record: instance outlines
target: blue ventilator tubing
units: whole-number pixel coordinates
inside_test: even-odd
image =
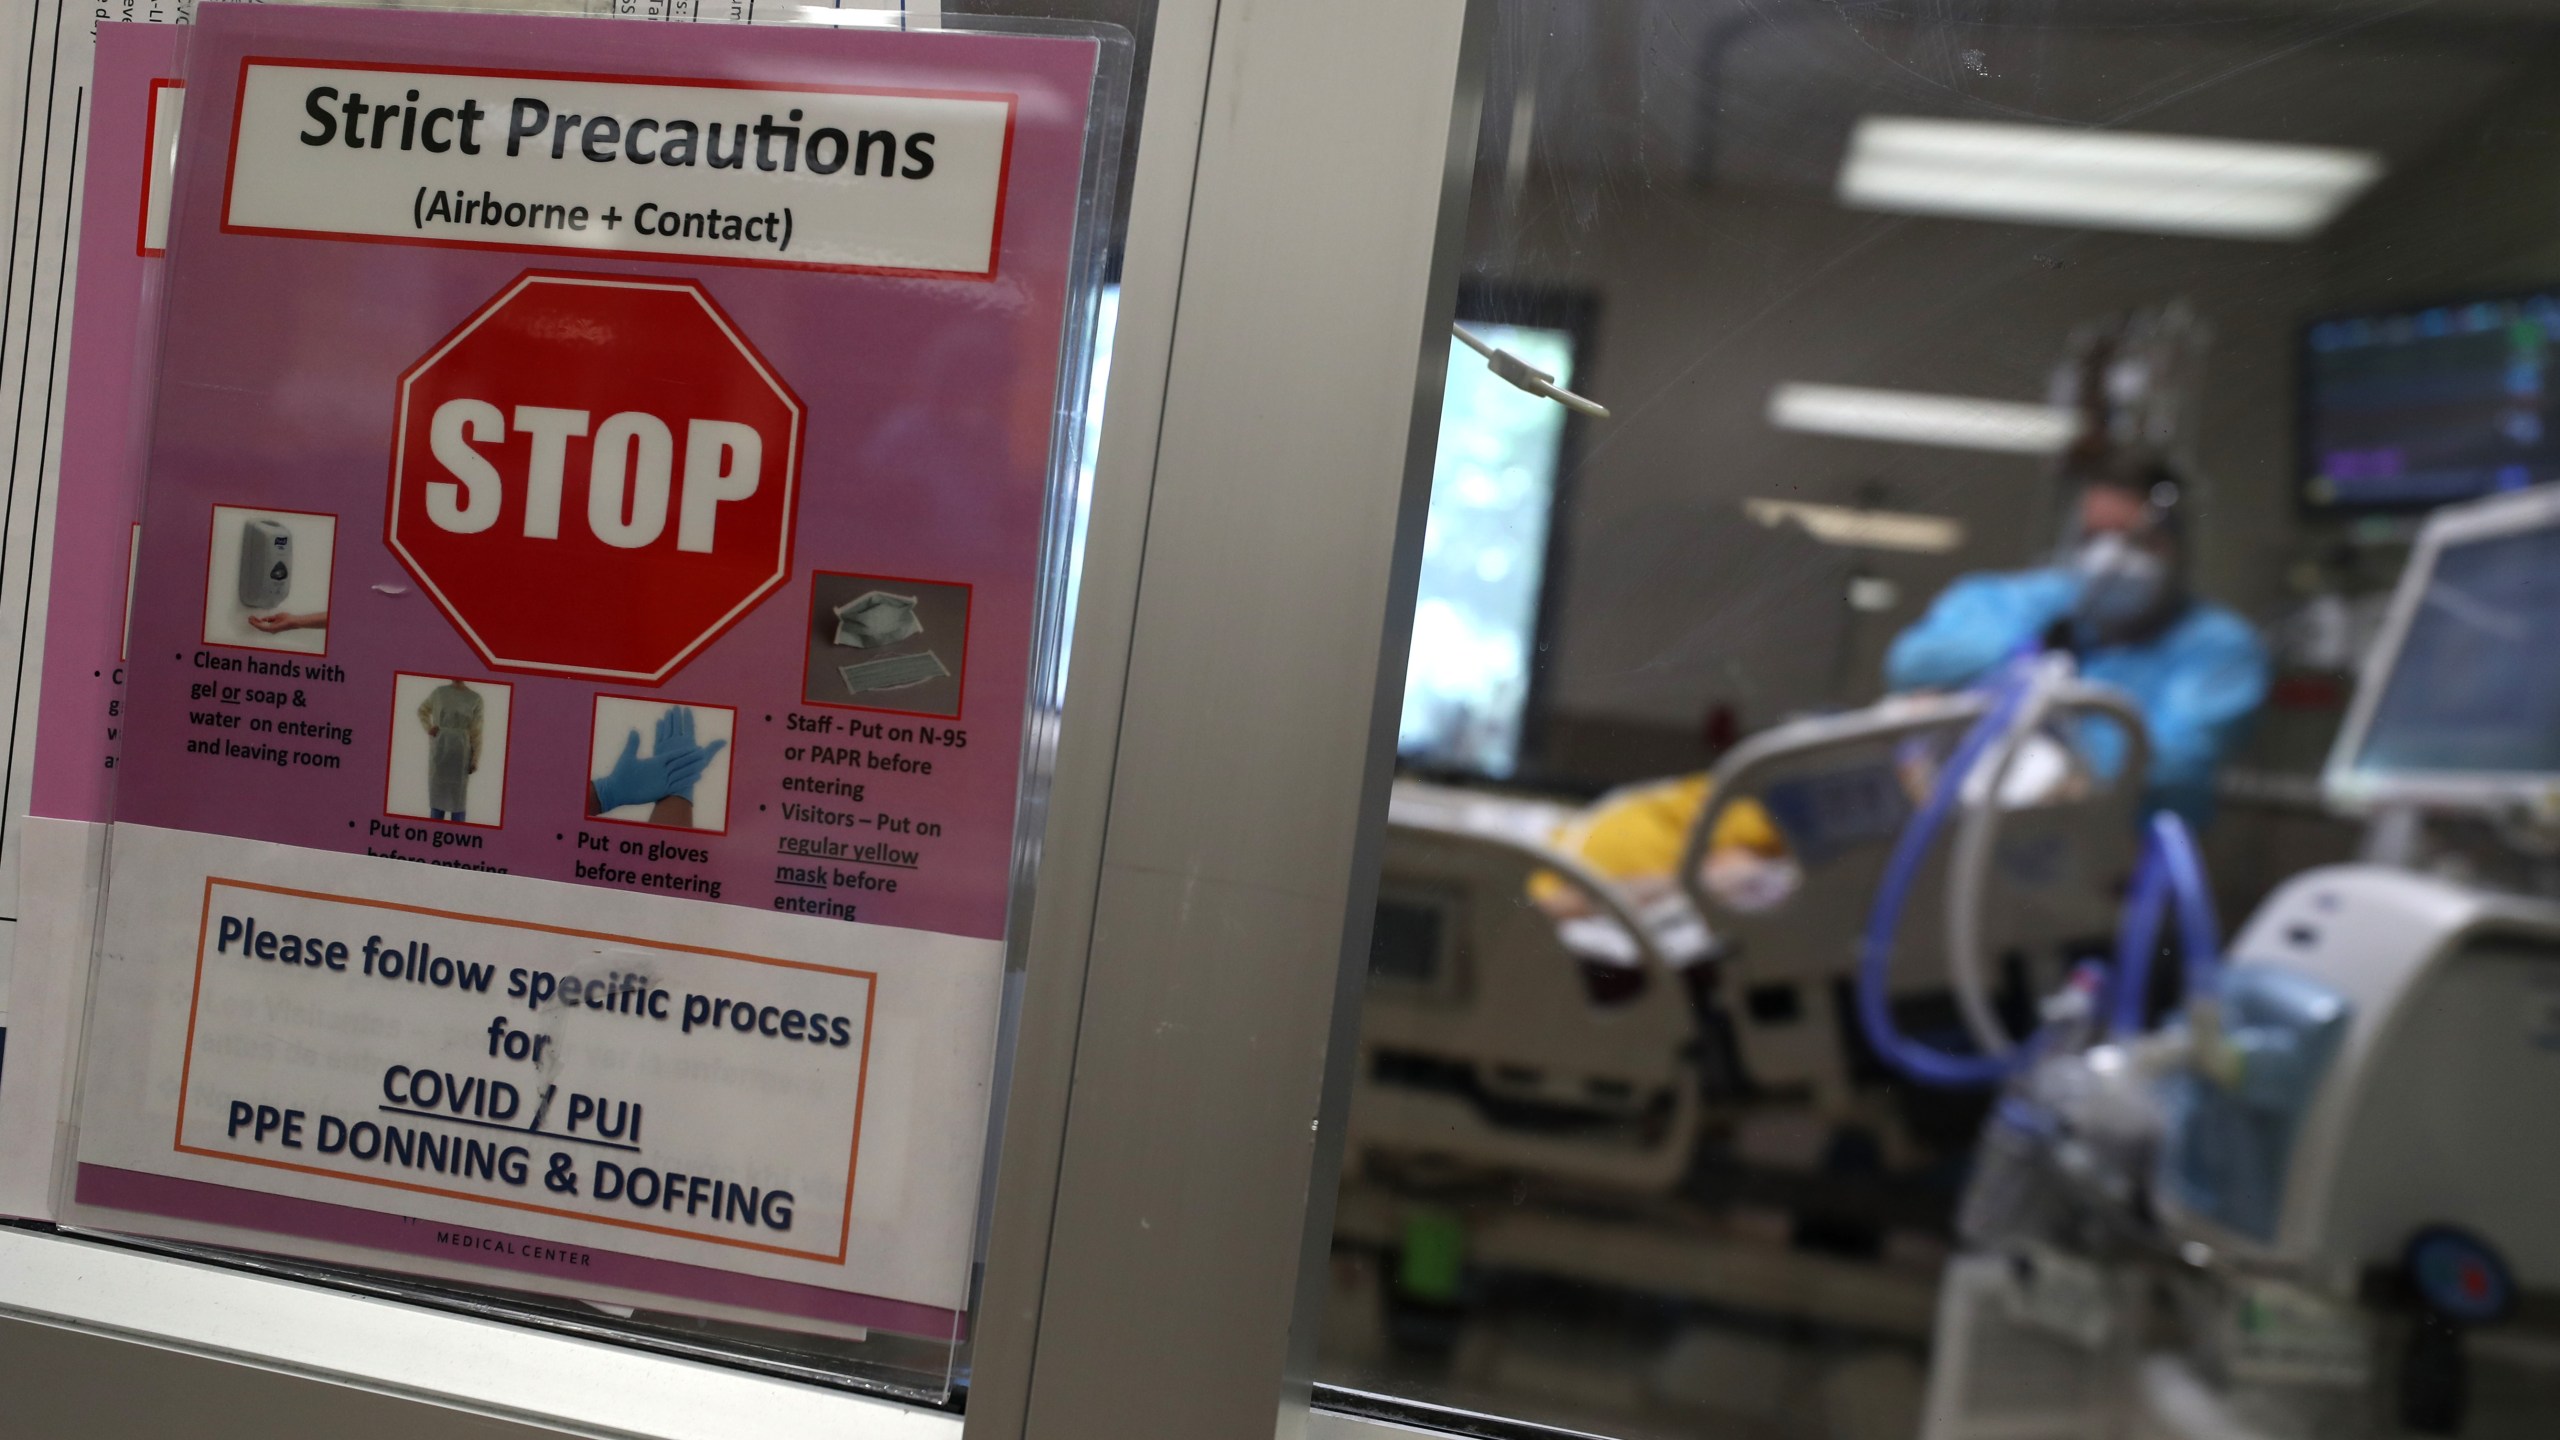
[[[2033,1041],[2005,1055],[1960,1054],[1935,1048],[1900,1033],[1892,1018],[1888,980],[1896,939],[1911,886],[1975,765],[2009,729],[2026,697],[2026,666],[2013,664],[1993,684],[1994,704],[1963,736],[1921,808],[1897,839],[1876,893],[1861,942],[1855,1006],[1862,1035],[1881,1058],[1912,1081],[1939,1088],[1983,1088],[1997,1085],[2036,1058]],[[2157,948],[2163,907],[2174,897],[2185,961],[2184,981],[2188,997],[2209,994],[2221,957],[2218,925],[2193,839],[2178,816],[2164,810],[2150,817],[2126,913],[2119,928],[2110,1034],[2139,1030],[2152,956]]]
[[[2180,817],[2164,810],[2152,815],[2118,935],[2116,974],[2108,1033],[2111,1038],[2129,1037],[2143,1031],[2151,963],[2157,954],[2163,907],[2174,897],[2183,959],[2182,994],[2190,999],[2213,993],[2220,965],[2220,929],[2193,838]]]

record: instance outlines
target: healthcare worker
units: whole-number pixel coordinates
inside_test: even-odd
[[[1986,677],[2022,650],[2064,648],[2075,654],[2082,677],[2124,691],[2144,719],[2151,747],[2145,809],[2168,808],[2198,826],[2211,816],[2214,775],[2268,691],[2268,657],[2252,626],[2229,610],[2190,593],[2181,482],[2165,465],[2141,463],[2099,470],[2081,488],[2061,557],[2045,568],[1961,577],[1890,647],[1886,668],[1887,688],[1897,692],[1959,688]],[[1710,788],[1707,775],[1697,774],[1614,791],[1561,826],[1550,842],[1617,884],[1638,908],[1675,890],[1678,859]],[[1757,908],[1784,898],[1796,878],[1782,837],[1761,809],[1747,801],[1727,809],[1709,848],[1703,880],[1736,908]],[[2103,775],[2123,763],[2126,741],[2115,727],[2091,722],[2070,737],[2087,762]],[[1559,922],[1591,914],[1591,904],[1558,875],[1540,875],[1530,885],[1530,897]]]
[[[463,822],[468,805],[469,778],[479,768],[485,708],[483,697],[460,681],[449,680],[429,693],[418,707],[417,717],[428,736],[428,803],[434,819]]]
[[[2194,595],[2190,589],[2183,485],[2173,469],[2152,460],[2100,469],[2082,484],[2071,529],[2056,563],[2025,571],[1964,576],[1942,592],[1924,617],[1896,638],[1887,655],[1886,681],[1892,691],[1958,688],[1978,681],[2023,649],[2067,649],[2084,679],[2123,691],[2144,719],[2151,747],[2145,809],[2169,809],[2199,827],[2211,817],[2215,774],[2267,694],[2270,662],[2254,628],[2229,609]],[[2105,774],[2123,762],[2126,741],[2117,728],[2091,722],[2071,737],[2093,767]]]

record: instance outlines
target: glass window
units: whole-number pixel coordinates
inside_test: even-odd
[[[2551,706],[2559,493],[2546,362],[2560,269],[2554,15],[2492,2],[1921,7],[1504,0],[1494,11],[1450,351],[1321,1327],[1327,1404],[1489,1433],[1456,1411],[1624,1438],[2538,1434],[2560,1387],[2540,1295],[2560,1282],[2560,1180],[2531,1119],[2560,1062]]]

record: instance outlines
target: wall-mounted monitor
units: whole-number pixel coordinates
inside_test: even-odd
[[[1398,742],[1399,760],[1424,771],[1499,780],[1520,774],[1532,742],[1540,636],[1545,622],[1558,502],[1574,421],[1564,406],[1514,387],[1491,372],[1482,358],[1452,339]],[[1572,388],[1579,382],[1590,306],[1563,297],[1523,295],[1470,286],[1462,288],[1457,317],[1475,335]]]
[[[2304,326],[2300,359],[2301,487],[2307,509],[2340,513],[2414,511],[2560,479],[2560,378],[2553,375],[2553,338],[2560,333],[2560,287],[2547,292],[2321,318]]]

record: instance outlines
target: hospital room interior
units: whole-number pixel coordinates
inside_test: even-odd
[[[2560,13],[2530,0],[1960,0],[1947,4],[1502,0],[1495,6],[1386,825],[1337,1211],[1317,1379],[1330,1387],[1624,1438],[2543,1435],[2560,1409],[2560,1165],[2546,1102],[2560,1046],[2560,400]]]

